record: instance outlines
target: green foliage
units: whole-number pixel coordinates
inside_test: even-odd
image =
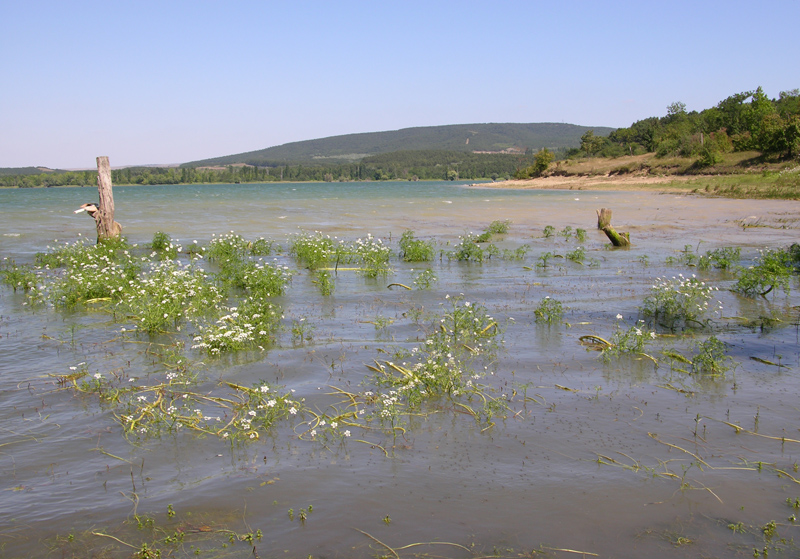
[[[497,220],[490,223],[489,227],[481,234],[475,237],[475,242],[482,243],[490,241],[494,235],[503,234],[507,234],[510,226],[511,220]]]
[[[15,261],[4,257],[0,265],[0,275],[3,283],[9,286],[16,292],[18,289],[26,292],[31,290],[35,290],[38,280],[35,272],[31,266],[24,265],[20,266],[16,265]]]
[[[454,250],[447,252],[447,257],[452,260],[478,262],[482,262],[491,256],[491,252],[481,247],[478,243],[478,236],[471,233],[459,237],[460,241],[454,248]]]
[[[375,418],[390,425],[393,430],[401,423],[403,414],[417,410],[425,403],[443,398],[458,402],[459,408],[472,414],[478,421],[488,423],[494,414],[505,410],[505,404],[490,395],[491,388],[478,383],[484,374],[474,372],[470,366],[471,362],[481,357],[490,358],[498,346],[499,326],[483,306],[473,304],[460,298],[449,298],[450,304],[434,324],[435,328],[421,345],[411,350],[410,354],[397,355],[395,360],[377,364],[375,382],[383,392],[372,399],[376,405]],[[468,404],[474,400],[479,404],[477,410]]]
[[[563,306],[561,302],[548,296],[547,295],[539,304],[534,311],[535,319],[536,323],[542,323],[551,324],[561,320],[563,313]]]
[[[585,247],[577,247],[572,251],[568,251],[565,256],[569,260],[578,263],[583,264],[585,257]]]
[[[705,325],[700,321],[708,312],[718,312],[723,308],[717,301],[713,306],[709,306],[713,298],[712,293],[719,288],[708,286],[693,275],[689,279],[680,274],[670,279],[657,278],[651,288],[650,293],[645,299],[641,310],[644,316],[648,318],[655,324],[660,325],[670,330],[674,330],[680,327],[689,328]]]
[[[401,236],[399,243],[403,260],[409,262],[422,262],[433,261],[435,254],[435,249],[433,241],[426,241],[415,238],[413,231],[407,230]]]
[[[438,277],[434,270],[429,269],[425,269],[416,274],[414,278],[413,282],[416,287],[421,290],[430,289],[433,284],[438,281]]]
[[[549,238],[555,235],[555,229],[552,225],[548,225],[544,227],[542,235],[545,238]]]
[[[555,157],[554,153],[546,148],[542,148],[535,154],[533,164],[525,168],[521,168],[516,171],[514,177],[520,179],[542,176],[549,166]]]
[[[769,99],[760,87],[755,90],[735,94],[720,102],[714,107],[698,112],[687,112],[684,103],[674,103],[668,107],[666,117],[651,117],[615,131],[609,135],[609,142],[620,147],[627,146],[632,154],[635,146],[662,156],[677,155],[697,158],[695,166],[699,169],[710,167],[721,162],[721,155],[734,149],[738,151],[757,150],[766,155],[793,157],[800,149],[800,104],[796,102],[800,95],[797,90],[780,93],[780,99]],[[587,147],[592,145],[590,135],[587,139]]]
[[[714,336],[710,336],[706,341],[697,344],[697,352],[692,361],[692,373],[714,376],[720,376],[730,369],[730,364],[732,360],[725,352],[725,344]]]
[[[358,239],[353,245],[353,254],[360,260],[361,264],[360,272],[364,277],[371,278],[375,278],[379,276],[386,276],[392,271],[389,262],[391,251],[390,247],[383,245],[382,241],[374,237],[370,234],[364,239]]]
[[[316,282],[320,291],[323,296],[328,296],[332,295],[335,289],[335,282],[333,276],[329,270],[316,270]]]
[[[751,297],[758,295],[765,296],[776,288],[783,289],[787,296],[790,291],[790,278],[798,262],[794,259],[792,249],[765,249],[759,251],[759,255],[754,265],[746,268],[740,266],[737,270],[737,280],[733,289],[738,292]]]
[[[289,247],[289,254],[295,257],[299,263],[303,264],[311,270],[315,270],[321,267],[329,266],[332,262],[337,260],[337,256],[346,252],[341,241],[337,242],[329,236],[318,231],[313,234],[307,233],[301,233],[296,235],[290,240]]]
[[[613,357],[619,357],[626,354],[631,355],[642,354],[650,342],[656,338],[656,333],[648,329],[643,320],[627,328],[621,326],[619,322],[615,325],[615,330],[609,343],[603,350],[603,359],[607,360]],[[622,318],[621,315],[617,315],[618,322]]]
[[[707,251],[705,255],[700,257],[697,261],[697,267],[700,269],[714,268],[727,270],[732,268],[734,264],[738,263],[740,259],[741,251],[740,247],[726,247],[710,251]]]

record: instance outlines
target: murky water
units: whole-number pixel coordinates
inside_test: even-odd
[[[745,265],[764,247],[785,246],[798,240],[800,202],[745,201],[624,192],[522,191],[467,188],[440,184],[386,183],[313,185],[227,185],[114,188],[118,219],[131,243],[145,244],[158,229],[185,243],[233,230],[248,238],[264,236],[285,245],[292,232],[319,230],[351,240],[371,233],[393,244],[407,228],[447,249],[466,231],[480,232],[493,220],[512,220],[511,231],[496,244],[502,248],[532,245],[524,261],[494,259],[482,264],[450,262],[446,257],[428,264],[440,278],[430,291],[386,288],[392,282],[410,285],[416,266],[393,259],[394,275],[373,282],[346,270],[338,274],[335,294],[325,299],[302,269],[279,300],[287,320],[303,317],[314,326],[313,341],[298,346],[286,332],[275,349],[214,359],[186,348],[186,355],[207,378],[200,390],[217,391],[220,379],[248,386],[261,379],[287,386],[313,410],[334,404],[331,387],[359,391],[381,349],[414,346],[422,334],[412,318],[414,308],[437,312],[449,294],[484,304],[506,328],[490,382],[510,405],[507,417],[488,429],[446,404],[412,420],[404,437],[364,431],[330,448],[298,439],[292,421],[280,426],[272,437],[241,446],[182,433],[159,439],[125,439],[109,405],[58,387],[51,376],[85,361],[92,373],[121,369],[135,378],[164,371],[146,337],[120,336],[122,326],[107,315],[86,310],[70,313],[28,308],[23,297],[4,287],[0,290],[0,548],[2,557],[129,556],[144,542],[153,543],[150,528],[138,531],[133,515],[148,515],[166,532],[180,526],[188,538],[175,556],[249,557],[364,557],[420,554],[454,557],[545,554],[570,558],[574,549],[607,557],[753,556],[753,548],[794,556],[798,548],[777,540],[797,535],[786,500],[800,497],[798,284],[795,278],[792,293],[754,302],[729,292],[732,275],[664,263],[688,244],[700,252],[724,246],[741,246]],[[724,311],[713,327],[738,365],[723,378],[699,379],[643,359],[602,360],[577,341],[584,334],[611,338],[618,313],[632,324],[655,277],[691,272],[718,286]],[[0,191],[0,256],[26,262],[53,242],[95,235],[92,221],[71,211],[97,195],[93,188]],[[548,251],[562,255],[578,246],[574,239],[540,237],[544,226],[586,228],[587,265],[554,258],[546,269],[536,268],[537,257]],[[606,237],[594,228],[596,208],[613,208],[616,228],[632,232],[631,250],[608,250]],[[547,295],[565,304],[564,324],[537,325],[532,309]],[[661,335],[648,351],[653,356],[666,347],[686,351],[695,340]],[[228,543],[223,528],[242,533],[262,530],[261,541]],[[784,320],[771,327],[748,326],[739,318],[771,315]],[[767,542],[760,527],[776,520],[778,536]],[[375,317],[393,318],[391,327],[376,329]],[[312,506],[304,523],[296,515]],[[750,358],[780,362],[780,368]],[[167,518],[168,504],[178,513]]]

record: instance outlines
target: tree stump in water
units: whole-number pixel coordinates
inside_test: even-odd
[[[612,243],[613,246],[618,247],[630,247],[630,238],[629,233],[624,232],[622,233],[617,233],[609,224],[602,228],[602,229]]]
[[[602,208],[596,211],[598,219],[598,229],[600,229],[604,232],[615,247],[630,247],[630,237],[628,233],[617,233],[611,225],[612,209]]]
[[[612,215],[612,209],[602,208],[597,210],[596,210],[598,221],[597,228],[603,230],[607,226],[609,226],[611,221]]]
[[[118,222],[114,221],[114,214],[115,210],[112,189],[112,184],[109,159],[107,156],[100,156],[96,158],[98,170],[98,181],[99,203],[98,210],[93,216],[96,222],[98,243],[104,240],[120,238],[122,227]]]

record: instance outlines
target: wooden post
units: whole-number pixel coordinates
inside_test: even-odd
[[[114,220],[114,216],[115,210],[112,189],[112,184],[109,159],[107,156],[97,156],[99,204],[98,210],[94,216],[96,223],[98,242],[109,239],[116,239],[121,235],[122,226]]]

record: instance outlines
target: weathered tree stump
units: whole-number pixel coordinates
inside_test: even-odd
[[[609,226],[611,221],[612,215],[612,209],[602,208],[596,211],[598,219],[597,228],[602,230],[604,227]]]
[[[602,229],[612,243],[613,246],[618,247],[630,247],[630,238],[629,233],[625,232],[621,233],[616,232],[614,228],[610,225],[606,225]]]
[[[628,233],[618,233],[611,225],[612,210],[607,208],[596,209],[598,220],[598,229],[600,229],[604,232],[615,247],[626,247],[630,246],[630,237]]]
[[[114,221],[114,214],[115,210],[113,197],[111,176],[109,158],[106,156],[100,156],[96,158],[98,171],[98,180],[99,206],[93,216],[96,222],[97,234],[97,241],[101,242],[108,239],[118,239],[121,233],[122,227],[118,222]]]

